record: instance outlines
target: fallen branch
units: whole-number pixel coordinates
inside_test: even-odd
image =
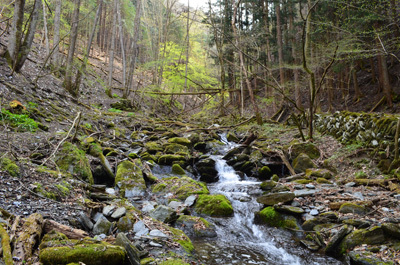
[[[44,233],[48,233],[54,230],[61,233],[65,234],[69,239],[81,239],[89,236],[90,235],[86,232],[80,229],[75,229],[66,225],[64,225],[52,220],[46,219],[44,224],[44,228],[43,229]]]
[[[383,104],[383,103],[385,100],[385,96],[383,97],[382,98],[369,112],[373,112],[374,111],[382,104]]]
[[[78,113],[75,119],[74,120],[72,125],[67,134],[59,143],[53,152],[41,165],[43,165],[48,162],[47,161],[53,157],[60,147],[64,142],[70,135],[74,127],[78,125],[76,125],[77,120],[80,121],[81,112],[78,112]],[[79,122],[78,123],[79,125]]]

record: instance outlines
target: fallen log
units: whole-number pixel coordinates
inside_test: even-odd
[[[10,243],[10,239],[8,234],[6,230],[4,229],[2,225],[0,225],[0,231],[1,245],[3,254],[2,254],[5,265],[13,265],[13,261]]]
[[[13,257],[15,261],[14,265],[15,264],[20,264],[29,263],[29,259],[30,259],[33,253],[34,247],[39,243],[44,221],[42,215],[38,213],[34,213],[27,218],[17,239],[13,253]]]
[[[45,223],[44,224],[44,233],[48,233],[53,230],[57,231],[64,234],[70,239],[81,239],[89,236],[90,235],[86,232],[80,229],[75,229],[66,225],[64,225],[52,220],[46,219]]]

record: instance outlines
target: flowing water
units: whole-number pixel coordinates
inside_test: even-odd
[[[261,195],[260,182],[255,179],[247,178],[242,179],[237,175],[232,167],[228,166],[221,156],[215,156],[212,157],[216,162],[216,168],[219,173],[219,182],[208,185],[211,194],[224,194],[230,201],[234,209],[234,216],[229,218],[209,218],[209,221],[215,224],[218,237],[215,239],[210,239],[194,241],[195,247],[198,254],[198,259],[204,264],[210,265],[221,264],[283,264],[287,265],[332,264],[344,264],[332,258],[310,252],[306,249],[301,247],[295,242],[291,233],[263,225],[254,224],[254,213],[261,210],[263,206],[256,202],[256,197]],[[220,150],[224,152],[232,146],[225,141],[226,145],[224,150]]]

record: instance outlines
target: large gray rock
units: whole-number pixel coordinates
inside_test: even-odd
[[[165,223],[170,223],[176,220],[177,218],[176,213],[172,208],[162,205],[160,205],[154,210],[150,213],[150,216],[155,219]]]
[[[175,226],[180,229],[187,235],[192,238],[215,237],[217,236],[214,225],[208,222],[204,219],[200,217],[196,217],[187,215],[181,215],[176,222]]]
[[[138,237],[146,235],[149,233],[149,230],[145,225],[143,221],[139,221],[134,224],[134,228],[133,229],[135,233],[135,237]]]
[[[112,223],[109,221],[103,216],[101,216],[98,221],[94,224],[93,230],[93,234],[97,235],[104,234],[108,235],[110,234],[110,230],[112,226]]]
[[[301,153],[293,160],[293,169],[294,169],[296,173],[301,173],[306,171],[306,169],[312,168],[316,168],[316,166],[315,164],[307,154]]]
[[[118,207],[113,213],[111,216],[112,218],[117,219],[118,219],[125,215],[126,213],[127,212],[125,207]]]
[[[291,192],[284,192],[280,193],[273,193],[267,194],[257,198],[257,202],[258,202],[267,206],[272,206],[279,203],[284,203],[292,201],[295,197],[295,194]]]

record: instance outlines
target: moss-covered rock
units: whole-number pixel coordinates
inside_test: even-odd
[[[40,262],[46,265],[51,265],[58,264],[62,265],[77,262],[75,263],[82,262],[88,265],[116,265],[123,264],[125,259],[126,253],[124,248],[112,245],[108,243],[89,239],[85,239],[83,240],[51,240],[52,244],[42,245],[39,255]]]
[[[178,164],[174,164],[173,166],[172,164],[172,173],[179,175],[184,175],[185,173],[184,169]]]
[[[179,163],[184,162],[187,160],[187,157],[183,156],[184,155],[170,154],[164,154],[159,157],[158,162],[161,165],[171,165],[175,163]]]
[[[189,139],[182,137],[175,137],[168,139],[169,144],[170,143],[174,143],[179,144],[190,147],[191,145],[191,141]]]
[[[272,206],[279,203],[284,203],[292,201],[295,197],[295,194],[291,192],[282,192],[278,193],[271,193],[263,195],[257,198],[257,202],[258,202],[267,206]]]
[[[257,221],[269,225],[267,226],[286,228],[298,229],[297,223],[295,218],[293,217],[285,216],[281,214],[272,207],[266,207],[261,211],[256,213],[256,217]]]
[[[15,162],[7,157],[2,157],[4,158],[0,158],[0,169],[7,171],[11,176],[15,177],[19,176],[20,172],[20,170],[18,166],[17,166]]]
[[[137,158],[133,163],[127,160],[126,160],[119,164],[117,168],[117,172],[115,182],[119,189],[121,194],[126,197],[132,197],[139,196],[143,195],[146,188],[145,182],[141,168],[141,161]]]
[[[277,185],[278,183],[272,180],[267,180],[269,181],[265,181],[260,184],[261,189],[265,191],[270,191],[274,189]]]
[[[308,168],[305,172],[306,177],[311,178],[315,178],[313,179],[320,178],[330,179],[333,177],[333,173],[330,171],[326,169],[322,169]]]
[[[129,232],[133,227],[136,220],[133,214],[129,213],[119,219],[117,223],[117,225],[118,231],[123,232]]]
[[[186,215],[181,215],[176,222],[176,227],[182,229],[185,233],[187,235],[190,237],[200,238],[205,237],[213,237],[217,236],[214,225],[211,224],[203,218]]]
[[[359,229],[354,231],[348,235],[344,238],[340,245],[340,250],[342,255],[343,254],[357,246],[364,244],[370,245],[379,244],[385,242],[385,238],[384,233],[382,227],[381,227],[376,226],[369,229]]]
[[[176,177],[172,177],[161,179],[157,184],[153,186],[152,191],[155,193],[159,193],[163,194],[172,193],[174,197],[178,199],[183,201],[188,197],[193,194],[207,194],[209,193],[208,189],[204,183],[195,180],[186,176],[180,177],[182,178]]]
[[[271,169],[268,166],[265,166],[261,167],[258,171],[258,178],[262,180],[268,179],[271,178],[272,174],[272,173]]]
[[[170,143],[166,145],[165,146],[164,152],[168,154],[180,154],[186,156],[188,156],[189,152],[189,148],[187,146],[175,143]]]
[[[177,243],[181,245],[181,246],[187,253],[191,253],[194,251],[194,247],[191,240],[190,239],[182,230],[175,228],[172,227],[165,224],[163,226],[164,228],[172,233],[172,240]]]
[[[199,195],[199,196],[196,202],[195,207],[196,212],[203,214],[204,214],[215,217],[223,217],[232,216],[233,214],[233,208],[230,202],[225,196],[221,194],[213,195],[206,195],[202,194],[204,195]]]
[[[365,207],[363,206],[352,203],[346,203],[342,204],[339,210],[340,213],[350,213],[357,214],[361,215],[366,214],[367,211]]]
[[[186,262],[181,259],[173,258],[166,260],[161,262],[160,265],[190,265],[190,264]]]
[[[396,264],[392,261],[384,261],[378,258],[374,253],[367,251],[350,251],[348,255],[350,258],[350,264],[361,265],[393,265]]]
[[[296,158],[300,153],[304,153],[308,155],[311,159],[315,159],[320,157],[320,152],[318,148],[312,143],[298,143],[291,145],[289,149],[290,149],[290,153],[292,158]]]
[[[58,166],[62,171],[71,173],[72,175],[76,175],[78,178],[88,182],[88,183],[93,184],[94,182],[89,162],[85,154],[85,152],[79,149],[74,145],[66,141],[56,155],[55,161]]]
[[[239,139],[234,132],[230,131],[229,131],[226,136],[226,138],[229,142],[233,142],[238,143],[240,140]]]
[[[163,149],[162,145],[156,142],[151,141],[153,142],[148,142],[144,145],[146,149],[149,154],[156,154],[158,152],[162,152],[163,150]]]
[[[308,155],[304,153],[301,153],[294,159],[293,164],[293,169],[294,169],[296,173],[301,173],[306,171],[306,169],[313,168],[317,167]]]
[[[215,168],[215,160],[212,159],[208,157],[207,157],[200,159],[195,165],[197,171],[200,176],[200,180],[206,182],[206,183],[210,183],[218,181],[218,172]]]

